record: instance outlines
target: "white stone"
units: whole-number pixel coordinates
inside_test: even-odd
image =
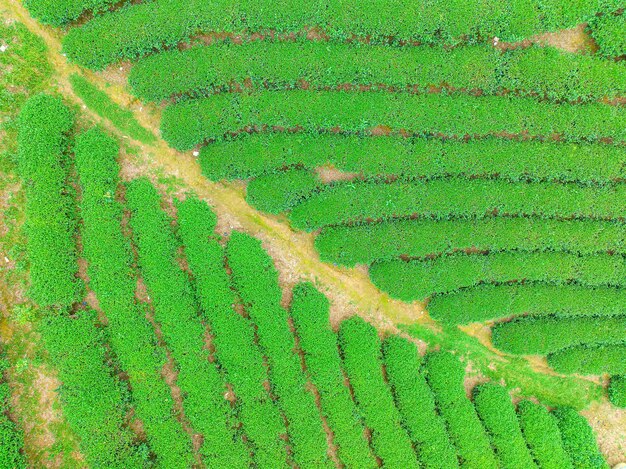
[[[197,151],[193,151],[193,156],[195,157],[199,156],[199,152]]]
[[[3,44],[1,45],[0,46],[0,52],[4,53],[8,48],[8,45],[4,44]]]

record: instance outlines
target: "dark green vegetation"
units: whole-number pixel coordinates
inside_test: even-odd
[[[612,404],[618,407],[626,408],[626,373],[625,374],[612,376],[610,382],[609,386],[608,391],[609,398]]]
[[[405,41],[417,41],[429,43],[449,43],[483,40],[496,36],[506,40],[518,40],[542,32],[574,26],[592,17],[598,10],[612,11],[622,6],[616,0],[585,0],[566,7],[560,0],[526,0],[512,4],[506,3],[486,4],[482,2],[440,2],[427,5],[418,5],[402,0],[364,5],[355,0],[349,2],[329,1],[303,3],[298,1],[283,2],[279,8],[262,1],[247,1],[234,4],[223,1],[208,3],[201,0],[157,0],[122,9],[115,13],[101,16],[80,27],[72,29],[64,42],[64,49],[72,59],[83,65],[98,69],[124,58],[134,58],[187,41],[199,33],[223,32],[248,35],[254,32],[284,34],[294,33],[298,37],[305,37],[309,29],[320,30],[323,37],[342,42],[356,35],[362,37],[366,36],[373,42],[399,44]]]
[[[24,3],[34,17],[44,23],[56,26],[60,26],[77,19],[86,11],[91,11],[95,13],[105,11],[109,6],[114,4],[116,0],[24,0]]]
[[[0,466],[10,468],[21,469],[26,467],[25,459],[22,452],[24,444],[22,432],[9,417],[8,413],[10,409],[11,390],[5,377],[9,366],[4,350],[0,347]]]
[[[373,126],[386,125],[397,134],[401,130],[411,135],[459,137],[470,136],[486,136],[502,134],[527,135],[531,137],[549,137],[556,133],[567,141],[577,142],[588,140],[612,139],[618,142],[626,141],[626,132],[621,124],[626,112],[621,107],[595,103],[566,106],[526,98],[502,96],[481,96],[437,94],[373,93],[292,90],[245,94],[224,94],[170,105],[164,109],[161,126],[162,137],[173,147],[179,150],[188,150],[211,139],[220,139],[249,127],[261,130],[297,129],[313,134],[337,128],[348,133],[367,133]]]
[[[625,35],[626,29],[626,16],[624,16],[623,9],[617,14],[609,13],[596,17],[589,23],[589,27],[591,35],[598,45],[600,54],[606,57],[613,58],[620,57],[626,54],[626,39]]]
[[[80,297],[81,283],[76,276],[78,269],[75,241],[76,224],[67,163],[67,134],[72,129],[73,121],[71,114],[59,99],[45,94],[40,94],[30,99],[22,109],[19,122],[18,158],[19,172],[26,186],[26,231],[31,282],[30,295],[33,300],[43,306],[69,306]]]

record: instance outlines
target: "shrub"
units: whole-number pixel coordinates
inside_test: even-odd
[[[476,386],[473,390],[473,401],[477,412],[491,440],[501,467],[508,468],[534,468],[538,467],[534,462],[522,434],[515,410],[506,388],[490,383],[486,383]]]
[[[618,343],[598,343],[577,345],[554,352],[548,355],[548,364],[556,371],[563,373],[577,373],[585,375],[597,375],[605,373],[614,374],[622,374],[626,373],[626,342],[620,342]]]
[[[8,418],[8,413],[11,409],[10,403],[11,393],[5,374],[9,366],[4,350],[0,346],[0,467],[22,469],[26,469],[26,462],[23,454],[24,440],[24,436],[21,430],[17,427],[15,423]]]
[[[138,253],[138,264],[152,304],[155,320],[160,326],[164,340],[178,369],[177,383],[184,395],[183,409],[193,429],[204,437],[200,452],[208,464],[226,467],[237,467],[248,464],[249,455],[241,440],[234,435],[231,427],[232,411],[224,397],[226,386],[216,366],[208,360],[209,354],[205,346],[205,328],[197,314],[194,297],[187,277],[178,264],[176,252],[178,247],[170,226],[170,222],[160,206],[161,200],[160,195],[147,179],[136,179],[127,185],[127,203],[131,212],[130,225],[134,242]]]
[[[610,378],[610,383],[608,389],[608,393],[609,399],[612,404],[617,407],[626,408],[626,373],[621,375],[615,375]]]
[[[366,139],[358,135],[327,133],[321,134],[253,133],[231,140],[214,142],[200,149],[200,162],[204,174],[210,179],[241,179],[281,171],[286,167],[302,167],[310,169],[330,163],[342,171],[361,173],[365,178],[394,176],[404,180],[441,178],[445,176],[468,177],[490,177],[494,176],[511,181],[553,181],[604,185],[625,177],[626,151],[619,147],[599,144],[491,138],[461,140],[432,138],[399,138],[395,136],[372,136]],[[603,161],[602,165],[597,164],[598,159]]]
[[[371,445],[385,467],[419,467],[409,436],[401,423],[401,416],[394,403],[391,391],[384,379],[381,364],[381,345],[375,328],[357,316],[342,321],[339,331],[339,343],[342,353],[343,365],[350,382],[358,408],[363,416],[365,425],[371,432]]]
[[[570,457],[564,449],[559,428],[555,417],[547,411],[547,409],[541,405],[528,401],[521,401],[518,405],[517,411],[521,430],[537,465],[543,469],[570,469],[573,467]]]
[[[604,15],[594,17],[589,23],[590,34],[597,44],[599,48],[598,53],[603,56],[611,58],[626,55],[626,41],[625,37],[626,29],[626,18],[623,13],[617,14],[611,14],[607,11]]]
[[[434,395],[437,408],[440,414],[445,420],[451,440],[456,446],[461,462],[461,466],[465,468],[497,468],[498,465],[488,437],[471,402],[466,396],[464,388],[464,368],[458,359],[447,352],[434,352],[428,354],[425,359],[425,375],[428,383]]]
[[[416,346],[407,340],[398,336],[393,335],[384,340],[382,347],[387,378],[393,392],[396,405],[401,414],[403,425],[407,430],[412,441],[417,451],[420,462],[427,468],[451,468],[458,467],[458,462],[455,446],[451,443],[444,421],[436,410],[433,394],[420,370],[421,364],[421,358]]]
[[[626,300],[626,290],[605,287],[589,288],[572,285],[519,284],[521,285],[486,285],[447,295],[437,296],[429,301],[428,309],[431,316],[436,319],[448,324],[467,324],[523,314],[538,316],[557,314],[561,316],[601,316],[605,317],[623,315],[623,310],[619,305]]]
[[[359,224],[372,220],[386,220],[419,216],[424,218],[441,219],[459,218],[464,219],[491,217],[495,213],[507,216],[531,216],[539,218],[574,218],[619,219],[622,215],[619,209],[619,201],[626,198],[626,187],[622,185],[610,187],[581,187],[574,185],[546,183],[515,183],[499,180],[474,180],[445,178],[431,181],[399,182],[358,181],[338,182],[324,186],[294,206],[289,216],[292,226],[312,232],[327,225],[348,224]]]
[[[30,270],[31,285],[29,294],[33,300],[43,306],[69,306],[80,297],[82,286],[76,275],[78,271],[76,247],[74,236],[76,228],[73,211],[73,195],[68,182],[67,162],[64,153],[67,144],[66,135],[73,126],[72,115],[59,99],[43,93],[29,99],[23,107],[19,118],[18,141],[18,160],[19,172],[25,184],[26,198],[26,218],[25,229]]]
[[[115,140],[96,127],[76,137],[75,160],[81,192],[80,208],[83,255],[88,263],[87,270],[90,288],[95,292],[101,308],[107,319],[108,341],[123,370],[127,374],[132,391],[134,411],[142,423],[150,449],[159,463],[166,467],[171,467],[177,464],[191,464],[193,457],[190,439],[173,413],[174,405],[170,389],[160,373],[166,360],[165,352],[157,343],[157,338],[152,326],[145,317],[145,311],[135,300],[136,273],[132,267],[133,259],[129,240],[122,233],[123,206],[116,198],[120,169],[116,159],[120,148]]]
[[[323,261],[349,266],[371,263],[378,260],[388,260],[400,257],[407,258],[420,258],[465,250],[497,252],[504,251],[562,251],[584,255],[612,251],[619,254],[625,249],[626,229],[620,224],[604,221],[539,220],[531,218],[514,218],[495,217],[476,220],[404,220],[354,226],[325,227],[315,241],[315,245]]]
[[[608,469],[609,466],[600,452],[592,429],[584,417],[578,414],[574,409],[565,407],[559,407],[552,412],[556,419],[560,430],[564,448],[569,455],[573,463],[574,468],[599,468]]]
[[[215,357],[225,375],[225,380],[230,383],[236,397],[237,413],[248,441],[252,447],[254,460],[261,468],[284,464],[287,457],[285,443],[281,437],[287,432],[277,404],[264,387],[267,377],[261,350],[255,341],[255,334],[252,324],[233,309],[237,299],[230,285],[230,280],[225,268],[224,250],[215,238],[214,231],[217,218],[206,203],[194,197],[189,197],[184,201],[177,204],[178,227],[188,264],[195,281],[196,292],[203,316],[211,328],[212,343],[215,348]]]
[[[96,14],[107,10],[109,6],[114,4],[116,0],[25,0],[24,4],[31,14],[40,21],[45,24],[49,24],[55,26],[60,26],[75,20],[79,18],[85,11],[90,11]]]
[[[234,231],[231,235],[227,248],[227,261],[232,273],[232,281],[240,297],[246,312],[255,325],[259,344],[267,360],[269,367],[270,385],[287,420],[289,441],[295,462],[302,467],[320,467],[329,466],[326,438],[319,412],[316,406],[314,396],[308,387],[301,365],[301,360],[296,350],[294,337],[289,326],[287,312],[281,306],[282,293],[278,281],[278,275],[272,259],[262,247],[260,241],[246,234]]]
[[[128,396],[110,367],[107,363],[108,358],[105,353],[105,338],[96,326],[96,312],[86,311],[73,318],[65,315],[50,315],[44,320],[41,333],[52,363],[58,371],[61,384],[59,393],[64,415],[73,430],[79,438],[79,446],[87,462],[94,467],[118,468],[123,469],[144,467],[137,449],[132,446],[132,433],[124,423],[128,410]]]
[[[525,317],[497,324],[492,329],[492,339],[494,346],[508,353],[523,354],[545,354],[575,345],[590,344],[597,342],[626,340],[626,317],[622,316],[614,317],[556,317]]]
[[[339,458],[346,467],[372,468],[377,466],[364,434],[364,428],[361,416],[352,399],[341,369],[341,361],[337,346],[337,337],[330,327],[329,316],[330,303],[311,283],[300,283],[293,288],[293,298],[290,312],[303,354],[308,375],[319,392],[322,411],[333,434],[333,441],[336,446]]]
[[[452,293],[467,288],[486,283],[504,283],[513,281],[540,282],[562,285],[572,281],[585,286],[622,286],[622,280],[626,275],[626,264],[623,257],[604,254],[584,256],[562,252],[527,252],[507,251],[483,255],[470,255],[460,252],[431,259],[421,259],[409,261],[395,260],[376,262],[370,266],[369,275],[375,285],[393,297],[406,301],[422,300],[432,294]]]

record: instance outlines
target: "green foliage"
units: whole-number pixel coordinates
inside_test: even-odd
[[[449,293],[486,283],[503,283],[515,281],[543,282],[562,285],[572,281],[585,286],[622,286],[626,273],[626,261],[622,256],[603,254],[584,256],[562,252],[528,252],[506,251],[493,253],[486,255],[470,255],[460,252],[431,259],[422,259],[407,261],[397,259],[388,261],[376,262],[370,266],[369,275],[375,285],[393,297],[406,301],[422,300],[433,294]]]
[[[187,277],[178,264],[176,256],[178,245],[173,235],[168,218],[161,208],[161,196],[147,179],[139,179],[128,183],[126,195],[128,207],[131,211],[130,225],[138,255],[138,263],[152,303],[155,320],[160,326],[166,344],[178,368],[177,384],[184,394],[183,410],[193,429],[204,437],[201,453],[208,464],[224,467],[247,467],[249,455],[240,438],[233,434],[231,409],[224,397],[226,387],[216,366],[208,360],[209,354],[205,346],[205,328],[197,314],[193,293]]]
[[[621,12],[618,14],[610,14],[607,12],[603,15],[593,17],[589,23],[588,27],[591,35],[599,47],[598,53],[603,56],[611,58],[626,55],[626,16]]]
[[[606,341],[626,341],[626,317],[622,316],[614,317],[556,317],[525,317],[497,324],[492,329],[492,339],[494,346],[508,353],[521,354],[544,354],[556,351],[569,346]]]
[[[573,463],[573,467],[582,469],[597,468],[608,469],[609,466],[600,452],[592,429],[586,419],[577,413],[574,409],[567,407],[559,407],[552,412],[556,418],[561,435],[564,449],[569,455]]]
[[[407,340],[393,334],[385,340],[382,347],[387,378],[393,392],[396,405],[401,414],[403,426],[406,428],[418,454],[420,462],[427,468],[454,468],[459,466],[455,447],[451,444],[444,421],[436,411],[434,397],[424,377],[420,371],[421,363],[421,358],[416,346]]]
[[[490,438],[498,458],[500,467],[505,468],[537,468],[530,453],[522,434],[515,410],[508,392],[504,387],[490,383],[485,383],[473,388],[473,401],[477,412]]]
[[[26,462],[23,454],[24,440],[24,436],[22,430],[17,427],[14,422],[9,419],[8,413],[11,409],[10,398],[11,400],[11,391],[8,383],[6,379],[5,373],[9,366],[4,350],[0,347],[0,467],[19,469],[26,469]]]
[[[464,386],[465,369],[458,359],[449,353],[440,351],[428,354],[425,359],[425,370],[427,382],[432,390],[439,413],[445,421],[451,440],[456,446],[461,462],[461,468],[475,469],[497,468],[498,465],[488,437],[471,402],[466,396]]]
[[[413,135],[470,136],[485,136],[505,134],[523,134],[533,137],[549,137],[556,133],[566,141],[578,142],[583,140],[596,141],[605,138],[620,141],[626,140],[626,131],[622,125],[626,112],[623,107],[594,103],[566,106],[519,97],[392,93],[363,93],[339,91],[321,91],[290,90],[247,94],[223,94],[197,100],[183,102],[166,107],[162,114],[161,135],[174,149],[187,150],[210,139],[220,139],[229,133],[252,127],[261,129],[284,128],[299,128],[302,132],[315,133],[336,128],[349,133],[368,132],[373,126],[386,125],[396,132],[403,130]]]
[[[55,26],[60,26],[75,20],[79,18],[84,12],[89,11],[96,13],[107,11],[108,7],[116,3],[116,0],[25,0],[24,4],[31,14],[34,17],[43,23]]]
[[[308,375],[319,392],[322,411],[333,434],[333,441],[336,446],[339,458],[346,467],[365,468],[376,468],[376,461],[371,452],[364,434],[364,426],[358,411],[352,399],[341,369],[341,361],[337,346],[337,339],[329,324],[329,311],[330,307],[328,299],[310,283],[299,283],[294,288],[290,314],[303,352]]]
[[[472,249],[473,250],[494,252],[514,250],[523,251],[565,251],[582,255],[608,252],[623,253],[626,246],[626,230],[621,224],[603,221],[538,220],[531,218],[513,218],[496,217],[474,220],[405,220],[355,226],[326,227],[315,240],[315,245],[323,261],[331,262],[347,266],[397,258],[401,256],[416,258]]]
[[[313,393],[309,390],[301,365],[301,360],[296,350],[294,337],[289,326],[287,312],[281,306],[282,292],[278,282],[278,274],[271,258],[263,249],[260,241],[246,234],[234,231],[231,235],[227,248],[227,260],[232,272],[233,283],[240,297],[246,312],[256,327],[258,342],[266,357],[269,367],[270,384],[288,423],[287,429],[294,460],[300,467],[326,467],[332,465],[328,459],[326,438],[319,412],[316,406]]]
[[[558,372],[565,373],[577,373],[585,375],[597,375],[605,373],[614,374],[622,374],[626,373],[626,342],[619,342],[617,343],[599,343],[587,345],[583,344],[560,350],[548,355],[548,364]]]
[[[553,47],[531,47],[517,49],[509,52],[504,55],[499,83],[502,88],[524,94],[535,95],[553,100],[586,101],[605,98],[611,99],[623,96],[626,84],[624,73],[624,63],[609,61],[597,56],[565,52]]]
[[[45,319],[41,329],[42,336],[51,359],[59,373],[59,379],[62,384],[59,391],[65,417],[79,438],[80,449],[90,466],[100,468],[139,468],[143,466],[139,453],[132,445],[132,432],[125,425],[125,420],[128,410],[128,398],[118,379],[113,374],[113,370],[108,366],[105,345],[106,339],[96,326],[96,313],[92,311],[78,313],[77,317],[70,317],[63,315],[51,315]]]
[[[378,2],[366,5],[354,0],[348,2],[330,1],[304,3],[298,0],[286,0],[277,5],[248,0],[233,4],[224,0],[208,3],[202,0],[158,0],[128,7],[114,13],[96,18],[85,25],[71,30],[64,42],[64,49],[69,57],[81,64],[98,70],[122,58],[134,58],[175,45],[201,32],[257,32],[294,33],[303,38],[310,27],[318,26],[330,39],[342,41],[354,35],[366,36],[374,43],[400,43],[406,39],[427,43],[453,43],[497,36],[503,40],[519,40],[541,32],[575,26],[588,19],[599,9],[611,11],[621,5],[615,0],[582,0],[566,7],[558,0],[526,0],[512,4],[504,2],[487,4],[480,1],[464,2],[456,1],[417,5],[404,0]]]
[[[249,182],[246,191],[246,199],[250,205],[261,211],[276,214],[289,209],[307,198],[321,183],[320,179],[313,173],[307,170],[291,170],[280,173],[263,175]]]
[[[254,461],[261,467],[285,467],[287,455],[284,441],[280,437],[287,432],[280,412],[264,386],[267,379],[267,372],[264,366],[262,353],[256,343],[252,324],[234,310],[233,306],[236,302],[235,294],[230,287],[230,280],[224,265],[224,251],[221,245],[212,237],[217,218],[206,203],[194,197],[188,197],[185,201],[177,204],[178,226],[189,267],[194,277],[197,294],[203,316],[210,326],[216,361],[225,373],[225,380],[230,383],[236,396],[237,415],[243,426],[243,430],[252,448]]]
[[[90,287],[96,293],[99,303],[107,318],[108,341],[122,368],[127,375],[132,392],[135,414],[142,422],[149,446],[158,463],[166,467],[174,467],[179,464],[188,465],[192,462],[191,441],[174,415],[174,403],[169,388],[160,374],[166,359],[164,351],[157,345],[157,339],[152,326],[145,317],[145,312],[135,301],[136,277],[132,267],[133,260],[129,241],[122,233],[123,206],[116,199],[116,191],[119,181],[118,174],[120,169],[116,160],[119,148],[117,142],[99,129],[94,128],[76,137],[75,160],[81,190],[80,213],[82,220],[83,257],[87,260]]]
[[[609,399],[612,404],[617,407],[626,408],[626,374],[622,374],[620,375],[615,375],[610,378],[610,382],[608,388],[608,393]]]
[[[69,78],[73,90],[80,99],[91,109],[101,116],[111,121],[114,126],[131,137],[144,143],[150,143],[155,141],[155,137],[137,122],[133,114],[130,110],[122,108],[112,100],[106,92],[101,90],[80,74],[73,74]]]
[[[626,300],[626,290],[607,287],[588,288],[572,285],[520,284],[516,285],[486,285],[447,295],[437,296],[429,301],[428,310],[432,317],[448,324],[467,324],[523,314],[536,315],[546,315],[557,314],[563,316],[617,316],[623,314],[622,302]]]
[[[330,45],[314,41],[300,42],[278,42],[270,43],[255,41],[239,45],[230,43],[214,44],[208,47],[196,47],[183,51],[173,50],[142,59],[131,71],[129,82],[134,93],[142,100],[160,101],[173,96],[205,96],[228,88],[231,82],[242,84],[249,79],[254,89],[267,88],[275,90],[298,86],[303,80],[314,89],[332,88],[342,84],[372,85],[373,87],[416,88],[423,90],[430,86],[445,84],[450,87],[476,89],[491,91],[497,86],[496,73],[500,55],[496,49],[483,46],[470,46],[452,49],[425,47],[396,47],[340,43]],[[283,57],[291,57],[288,62]]]
[[[520,426],[525,439],[537,465],[543,469],[571,469],[573,466],[569,455],[564,449],[559,428],[555,417],[548,412],[546,408],[539,404],[536,404],[530,401],[521,401],[518,405],[517,409]]]
[[[299,42],[276,42],[255,41],[242,44],[222,43],[182,50],[175,49],[141,59],[131,71],[129,82],[135,95],[144,100],[159,101],[173,97],[198,97],[229,90],[233,83],[259,89],[275,90],[306,85],[317,90],[328,89],[347,84],[387,89],[424,91],[432,87],[441,87],[448,90],[479,90],[486,95],[506,90],[516,94],[545,97],[551,100],[585,101],[622,96],[626,90],[623,64],[608,61],[595,56],[567,53],[551,47],[520,48],[503,53],[490,46],[467,46],[450,49],[439,47],[400,47],[339,43],[327,44],[313,41]]]
[[[29,292],[30,297],[41,305],[69,306],[80,297],[82,286],[76,276],[78,269],[76,249],[74,236],[76,228],[73,213],[73,197],[68,185],[68,172],[65,159],[66,135],[73,127],[73,118],[60,99],[44,94],[39,94],[29,99],[22,109],[19,120],[18,151],[19,172],[25,184],[26,196],[26,219],[25,230],[28,242],[27,248],[30,265],[31,286]]]
[[[357,135],[327,133],[319,134],[254,133],[232,140],[213,142],[200,150],[200,162],[204,174],[212,180],[227,179],[242,179],[282,171],[284,167],[303,167],[311,169],[329,163],[343,171],[361,173],[366,177],[395,176],[405,180],[440,178],[444,176],[473,176],[490,177],[494,176],[513,181],[551,181],[606,184],[625,177],[626,152],[620,147],[582,143],[576,144],[550,141],[517,140],[497,138],[458,140],[431,138],[398,138],[394,136],[384,136],[363,138]],[[598,160],[604,161],[602,165],[597,164]]]
[[[434,219],[466,218],[479,218],[497,213],[508,216],[534,216],[540,218],[588,218],[615,219],[621,217],[620,201],[626,199],[626,185],[599,187],[582,187],[571,184],[535,183],[514,183],[498,180],[471,180],[456,178],[446,178],[429,181],[401,182],[338,182],[324,187],[293,208],[290,214],[291,223],[295,228],[313,231],[328,225],[345,224],[357,224],[372,220],[385,220],[418,216]]]
[[[344,369],[350,381],[356,403],[363,417],[365,425],[371,432],[371,446],[385,467],[417,468],[419,465],[412,447],[411,440],[402,425],[400,412],[395,406],[391,390],[384,379],[381,367],[381,345],[375,328],[358,316],[342,321],[339,331],[339,343],[342,353]]]

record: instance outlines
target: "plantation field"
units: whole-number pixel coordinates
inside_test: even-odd
[[[0,428],[0,467],[99,468],[491,468],[608,468],[626,461],[626,227],[624,15],[622,5],[612,0],[487,2],[282,2],[47,0],[0,0],[0,84],[0,211]]]

